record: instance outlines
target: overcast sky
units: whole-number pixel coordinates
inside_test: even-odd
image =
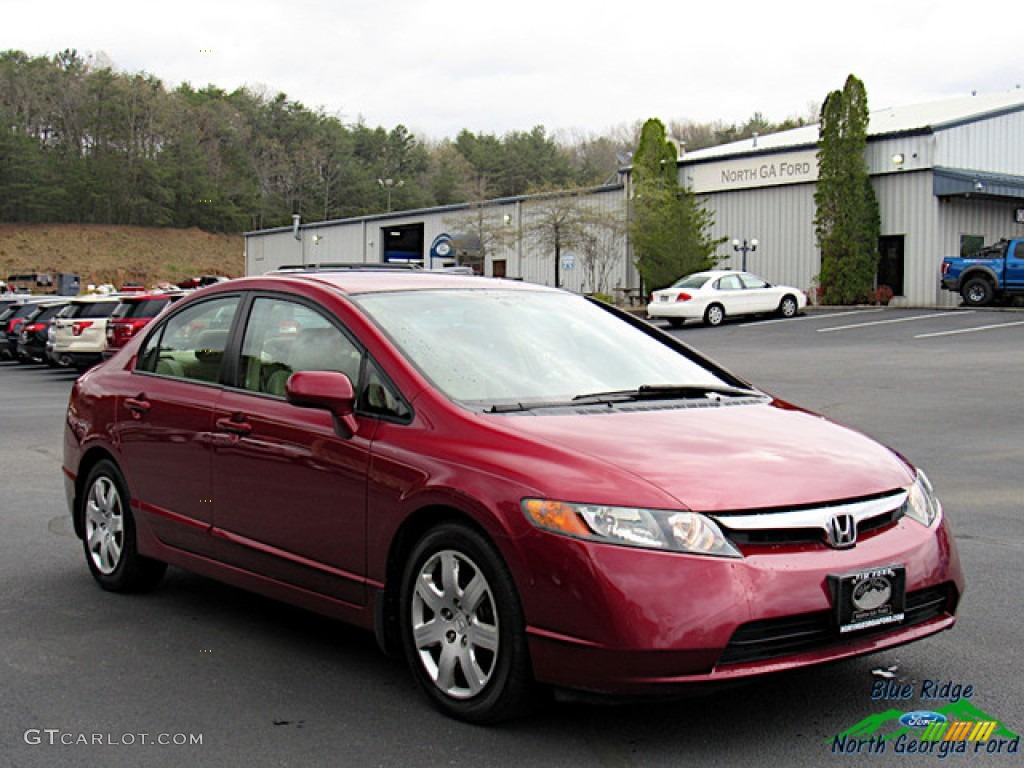
[[[439,139],[465,129],[499,134],[544,125],[550,133],[574,130],[593,135],[643,119],[743,122],[757,111],[773,122],[792,116],[805,116],[853,72],[865,82],[871,110],[1024,86],[1024,60],[1019,43],[1020,6],[1003,0],[860,0],[848,3],[817,0],[719,0],[606,2],[599,0],[278,0],[127,2],[117,0],[0,0],[0,48],[47,56],[67,48],[105,57],[118,71],[150,73],[172,88],[185,81],[198,88],[212,83],[228,91],[244,85],[287,97],[351,123],[361,118],[369,125],[391,128],[400,123],[424,137]]]

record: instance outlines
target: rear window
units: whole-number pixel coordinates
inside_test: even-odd
[[[39,321],[48,321],[56,317],[67,305],[61,304],[48,307],[36,318]]]
[[[80,303],[72,303],[60,316],[64,318],[100,318],[109,317],[120,302],[116,300],[111,301]]]
[[[11,319],[25,318],[33,312],[34,312],[39,308],[37,304],[31,303],[17,306],[12,314],[8,316]]]
[[[169,302],[169,298],[162,297],[158,298],[136,301],[129,301],[121,303],[113,313],[112,318],[121,319],[148,318],[156,316]]]

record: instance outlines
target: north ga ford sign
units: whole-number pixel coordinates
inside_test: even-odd
[[[818,170],[816,150],[812,149],[799,152],[712,162],[683,167],[683,174],[692,191],[700,193],[811,182],[817,181]]]

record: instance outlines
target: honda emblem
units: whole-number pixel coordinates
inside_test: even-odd
[[[828,542],[833,548],[840,549],[849,548],[855,545],[857,537],[857,531],[856,522],[852,515],[843,513],[834,516],[828,521],[827,532]]]

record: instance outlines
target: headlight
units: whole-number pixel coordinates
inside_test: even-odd
[[[528,519],[539,528],[569,536],[625,546],[725,557],[743,557],[724,535],[712,519],[695,512],[578,504],[537,499],[524,499],[521,505]]]
[[[908,496],[906,504],[906,515],[929,528],[941,513],[941,504],[935,496],[933,489],[926,475],[918,469],[916,481],[908,490]]]

